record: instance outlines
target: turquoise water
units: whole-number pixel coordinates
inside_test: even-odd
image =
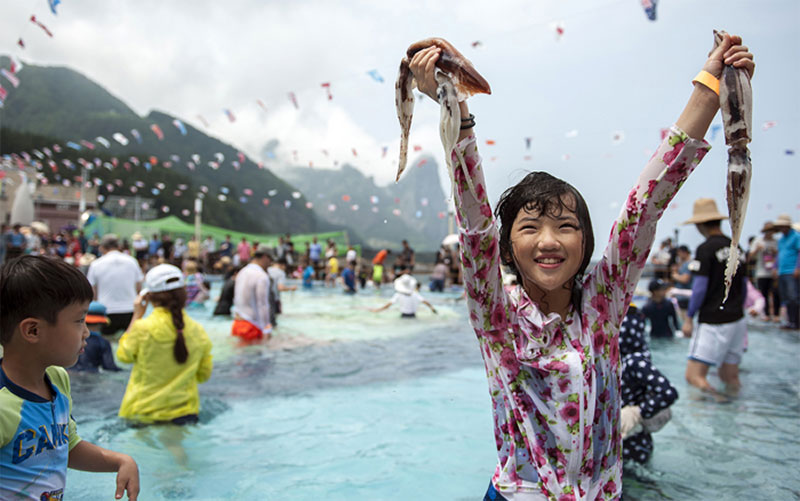
[[[273,342],[243,347],[229,336],[230,320],[210,318],[209,309],[191,310],[191,315],[205,325],[214,344],[215,370],[210,381],[201,386],[201,424],[183,428],[161,426],[133,429],[115,418],[128,374],[73,375],[74,414],[82,437],[103,446],[131,454],[139,463],[142,485],[141,499],[196,499],[403,500],[426,499],[469,500],[482,498],[496,462],[490,405],[483,366],[460,293],[424,294],[440,312],[436,316],[423,306],[416,320],[401,320],[394,308],[375,315],[366,309],[384,304],[392,291],[362,291],[354,296],[320,288],[283,294],[284,311]],[[687,388],[683,380],[688,339],[653,342],[653,361],[681,392],[670,423],[654,436],[656,448],[649,466],[625,471],[625,499],[800,499],[800,363],[800,344],[797,335],[753,323],[742,369],[743,394],[726,405],[714,402]],[[69,471],[66,499],[113,500],[115,475]]]

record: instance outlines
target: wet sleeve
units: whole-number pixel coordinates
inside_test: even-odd
[[[206,381],[210,378],[213,368],[213,364],[211,350],[212,345],[210,340],[204,329],[200,327],[201,333],[205,341],[203,358],[201,359],[196,376],[197,383],[202,383]]]
[[[118,359],[124,363],[134,363],[136,360],[139,346],[142,338],[141,319],[135,322],[120,338],[116,354]]]
[[[594,269],[594,274],[585,284],[585,289],[591,296],[602,295],[609,300],[610,321],[617,325],[622,321],[621,314],[630,302],[654,241],[657,222],[683,183],[711,148],[707,142],[691,138],[674,124],[640,175],[638,180],[629,193],[620,215],[613,225],[607,247],[599,264]]]
[[[456,221],[459,227],[460,254],[471,324],[479,336],[505,326],[510,318],[507,297],[502,285],[498,227],[493,217],[486,190],[481,158],[477,149],[476,137],[472,135],[459,142],[452,153],[454,168],[453,177],[456,214]]]
[[[692,293],[687,312],[688,318],[693,318],[704,302],[707,291],[709,279],[708,276],[700,275],[696,275],[692,283]]]

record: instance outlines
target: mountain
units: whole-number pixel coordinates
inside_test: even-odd
[[[174,116],[154,110],[145,117],[140,117],[122,101],[88,78],[68,68],[27,65],[18,74],[21,84],[17,89],[11,88],[0,115],[3,126],[0,139],[0,153],[31,152],[57,142],[62,145],[62,153],[53,154],[58,166],[57,171],[43,170],[51,180],[72,179],[79,173],[62,164],[65,158],[75,162],[82,158],[91,163],[97,158],[100,164],[119,158],[118,165],[111,170],[95,167],[90,176],[101,181],[100,195],[132,194],[125,190],[138,181],[145,184],[139,190],[155,199],[155,204],[169,206],[172,213],[188,221],[193,216],[182,216],[179,211],[192,207],[194,196],[206,187],[203,219],[207,223],[242,231],[272,233],[294,232],[299,233],[327,230],[330,226],[317,220],[303,196],[296,199],[291,195],[297,190],[267,169],[262,169],[249,158],[239,161],[237,149],[187,124],[185,137],[173,124]],[[78,142],[83,139],[95,143],[95,149],[71,150],[63,146],[68,141]],[[131,140],[125,147],[110,138],[115,132],[120,132]],[[219,152],[225,157],[217,169],[208,166]],[[193,171],[186,165],[194,154],[202,159]],[[164,140],[159,140],[150,128],[155,123],[164,133]],[[106,149],[94,139],[100,135],[112,144]],[[141,145],[133,139],[131,129],[136,129],[142,137]],[[9,68],[8,57],[0,57],[0,67]],[[107,188],[118,179],[122,181],[121,189]],[[157,165],[143,166],[151,157],[156,157]],[[188,186],[176,197],[175,192],[182,183]],[[136,156],[140,165],[127,161]],[[176,154],[180,161],[170,160]],[[155,187],[163,182],[163,189]]]
[[[372,177],[367,177],[351,165],[345,164],[339,169],[328,169],[301,167],[291,167],[277,171],[282,177],[302,190],[313,203],[316,216],[334,225],[348,224],[356,238],[372,248],[395,247],[400,240],[407,239],[414,249],[425,251],[435,250],[447,232],[447,206],[441,186],[437,164],[433,157],[425,156],[405,172],[399,183],[392,183],[385,187],[377,187]]]

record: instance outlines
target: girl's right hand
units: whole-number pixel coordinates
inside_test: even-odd
[[[409,67],[416,81],[418,90],[432,98],[433,100],[438,102],[437,94],[438,86],[434,76],[435,64],[438,60],[441,53],[441,49],[435,46],[431,46],[421,50],[414,55],[409,63]]]

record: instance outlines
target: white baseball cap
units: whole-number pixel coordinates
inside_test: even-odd
[[[173,265],[167,264],[160,264],[149,270],[145,276],[144,283],[145,287],[141,290],[140,295],[155,292],[162,292],[177,289],[185,286],[183,274],[180,269]]]

